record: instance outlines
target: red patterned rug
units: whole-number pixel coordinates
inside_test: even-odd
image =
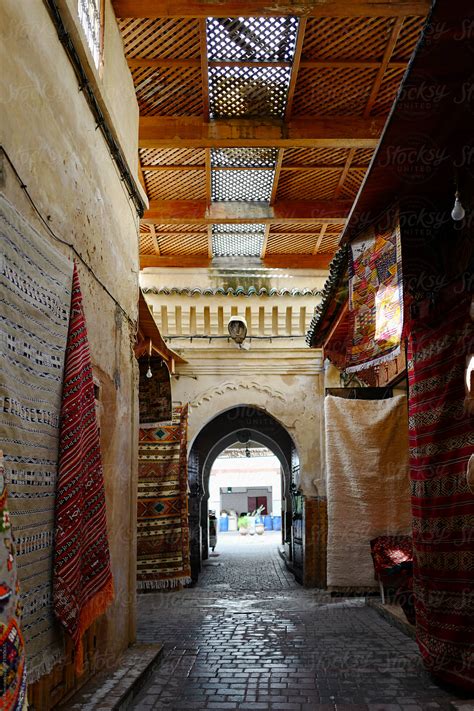
[[[137,547],[137,584],[139,589],[150,590],[177,586],[190,582],[191,578],[189,551],[189,535],[187,493],[187,406],[173,409],[173,421],[171,425],[164,425],[153,428],[139,428],[139,457]]]
[[[414,567],[414,587],[416,614],[417,640],[427,668],[441,679],[474,691],[474,604],[473,583],[474,561],[473,541],[474,521],[474,497],[468,486],[467,472],[468,460],[474,446],[474,425],[465,408],[465,376],[466,356],[473,351],[473,327],[469,317],[469,297],[462,298],[459,293],[453,295],[452,303],[446,302],[443,312],[429,322],[419,320],[412,322],[409,346],[409,409],[410,461],[412,489]]]
[[[106,521],[105,495],[99,437],[96,415],[91,361],[78,274],[75,265],[65,367],[61,413],[59,471],[56,500],[56,527],[54,573],[54,605],[56,615],[74,641],[76,649],[76,671],[81,674],[83,662],[82,636],[95,619],[105,611],[113,598],[113,589]]]

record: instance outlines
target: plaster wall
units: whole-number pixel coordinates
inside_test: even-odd
[[[268,511],[280,516],[282,503],[281,501],[282,481],[280,461],[275,457],[263,457],[261,458],[239,459],[217,459],[212,469],[209,484],[209,508],[218,512],[222,509],[233,509],[239,512],[248,510],[248,496],[267,496]],[[232,487],[232,494],[226,493],[226,487]],[[224,492],[220,492],[223,487]]]
[[[272,512],[272,497],[271,488],[250,488],[243,491],[229,494],[223,493],[221,495],[221,509],[227,511],[233,510],[238,513],[243,512],[249,512],[250,508],[248,504],[248,497],[258,497],[262,496],[267,497],[267,503],[268,511]]]
[[[41,213],[55,233],[74,247],[97,278],[78,260],[78,266],[95,375],[99,382],[101,396],[100,419],[109,537],[116,597],[113,605],[99,623],[98,642],[102,665],[110,663],[134,638],[136,480],[137,386],[136,365],[132,350],[138,299],[138,219],[104,141],[78,85],[76,77],[43,2],[4,0],[0,7],[2,86],[3,105],[2,110],[1,141]],[[96,77],[114,123],[113,130],[123,141],[123,150],[130,158],[131,169],[135,170],[138,129],[138,111],[129,70],[126,66],[110,0],[105,0],[106,24],[102,78]],[[27,201],[14,174],[4,161],[5,174],[1,188],[12,203],[41,233],[46,241],[52,239]],[[75,0],[59,3],[65,12],[69,9],[72,17],[77,15]],[[72,249],[53,240],[58,249],[73,258]],[[120,303],[120,309],[100,285],[98,279]]]

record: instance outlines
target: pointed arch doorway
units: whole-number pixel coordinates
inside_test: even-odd
[[[299,458],[293,439],[283,425],[263,409],[250,405],[239,405],[224,411],[217,415],[202,428],[194,440],[188,456],[190,545],[192,576],[193,582],[197,582],[203,561],[209,557],[208,521],[209,505],[209,480],[214,462],[221,453],[236,442],[255,442],[269,449],[280,461],[282,476],[282,543],[287,561],[299,582],[303,580],[303,519],[297,485],[299,478]]]

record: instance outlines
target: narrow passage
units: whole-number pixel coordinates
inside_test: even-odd
[[[238,534],[220,535],[215,556],[207,561],[197,587],[174,593],[145,594],[139,597],[139,642],[165,642],[164,656],[134,704],[133,709],[193,710],[304,711],[418,711],[455,708],[456,697],[437,687],[423,669],[415,642],[386,622],[360,598],[343,599],[304,589],[295,583],[280,559],[277,549],[279,534],[266,534],[261,538],[239,539]]]

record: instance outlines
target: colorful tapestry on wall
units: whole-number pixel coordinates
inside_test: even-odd
[[[54,572],[54,607],[56,615],[74,642],[76,650],[76,671],[81,674],[83,662],[82,635],[97,617],[104,613],[113,598],[113,589],[107,529],[104,485],[98,427],[96,416],[92,368],[77,267],[74,266],[71,311],[66,354],[61,412],[59,464],[56,505],[56,526]]]
[[[139,361],[139,421],[141,425],[151,425],[163,422],[171,422],[172,418],[172,403],[170,374],[166,364],[160,357],[141,357]],[[151,373],[151,377],[148,377],[147,373]]]
[[[0,701],[1,711],[22,711],[27,708],[26,695],[26,675],[25,646],[20,626],[21,622],[21,605],[19,597],[19,584],[17,575],[15,542],[11,526],[4,473],[3,458],[3,453],[0,449]]]
[[[354,400],[328,395],[325,399],[326,463],[328,524],[327,563],[327,584],[333,587],[372,588],[375,584],[370,542],[375,537],[385,535],[403,535],[411,532],[411,515],[408,465],[407,404],[404,395],[380,400]]]
[[[351,256],[349,268],[349,301],[352,337],[349,339],[346,368],[347,372],[356,372],[392,359],[399,356],[403,325],[403,308],[400,231],[398,215],[388,225],[372,228],[351,244]]]
[[[469,297],[462,298],[459,292],[446,302],[443,314],[439,314],[432,324],[415,321],[410,325],[409,354],[409,408],[410,462],[412,490],[414,563],[414,587],[418,644],[428,669],[443,680],[474,690],[474,655],[472,647],[474,636],[474,601],[473,586],[474,564],[474,499],[467,476],[468,461],[474,446],[474,423],[465,406],[465,377],[466,357],[474,352],[474,329],[469,317]]]
[[[187,492],[187,418],[188,406],[181,408],[173,408],[173,424],[160,426],[156,428],[139,428],[138,516],[137,529],[137,579],[138,589],[157,589],[177,586],[191,581]]]
[[[16,538],[17,562],[23,608],[22,629],[26,645],[29,683],[48,673],[64,654],[64,642],[62,632],[54,616],[52,600],[54,511],[57,471],[59,424],[64,361],[69,315],[73,264],[28,223],[5,198],[0,197],[0,233],[3,252],[0,262],[0,273],[2,300],[2,320],[0,384],[0,446],[3,450],[11,519]]]

